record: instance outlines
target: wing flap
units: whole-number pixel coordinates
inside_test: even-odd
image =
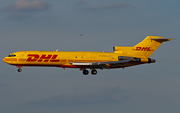
[[[81,66],[85,66],[92,65],[92,63],[80,62],[70,62],[71,65]]]
[[[130,61],[128,60],[119,60],[121,61],[116,61],[102,62],[96,62],[92,63],[86,62],[70,62],[71,65],[80,66],[89,66],[91,68],[96,68],[105,69],[109,69],[111,67],[115,67],[124,65],[128,63]]]

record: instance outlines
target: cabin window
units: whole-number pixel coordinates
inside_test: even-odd
[[[13,54],[9,54],[11,55],[8,55],[8,57],[15,57],[17,56]]]

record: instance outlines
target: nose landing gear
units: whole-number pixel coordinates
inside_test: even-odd
[[[21,67],[22,69],[22,66],[17,66],[18,68],[18,70],[16,71],[21,72],[22,71]]]
[[[20,68],[16,71],[21,72],[23,70]]]

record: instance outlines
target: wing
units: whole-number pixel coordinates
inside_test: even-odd
[[[70,62],[71,65],[80,66],[88,66],[90,68],[94,68],[105,69],[109,69],[110,67],[114,67],[126,65],[130,60],[119,60],[121,61],[116,61],[102,62],[95,62],[91,63],[85,62]]]

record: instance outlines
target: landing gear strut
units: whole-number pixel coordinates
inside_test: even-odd
[[[90,74],[89,73],[89,71],[87,70],[83,70],[83,74],[86,75]]]
[[[92,75],[96,75],[97,74],[97,70],[93,69],[91,72]]]

